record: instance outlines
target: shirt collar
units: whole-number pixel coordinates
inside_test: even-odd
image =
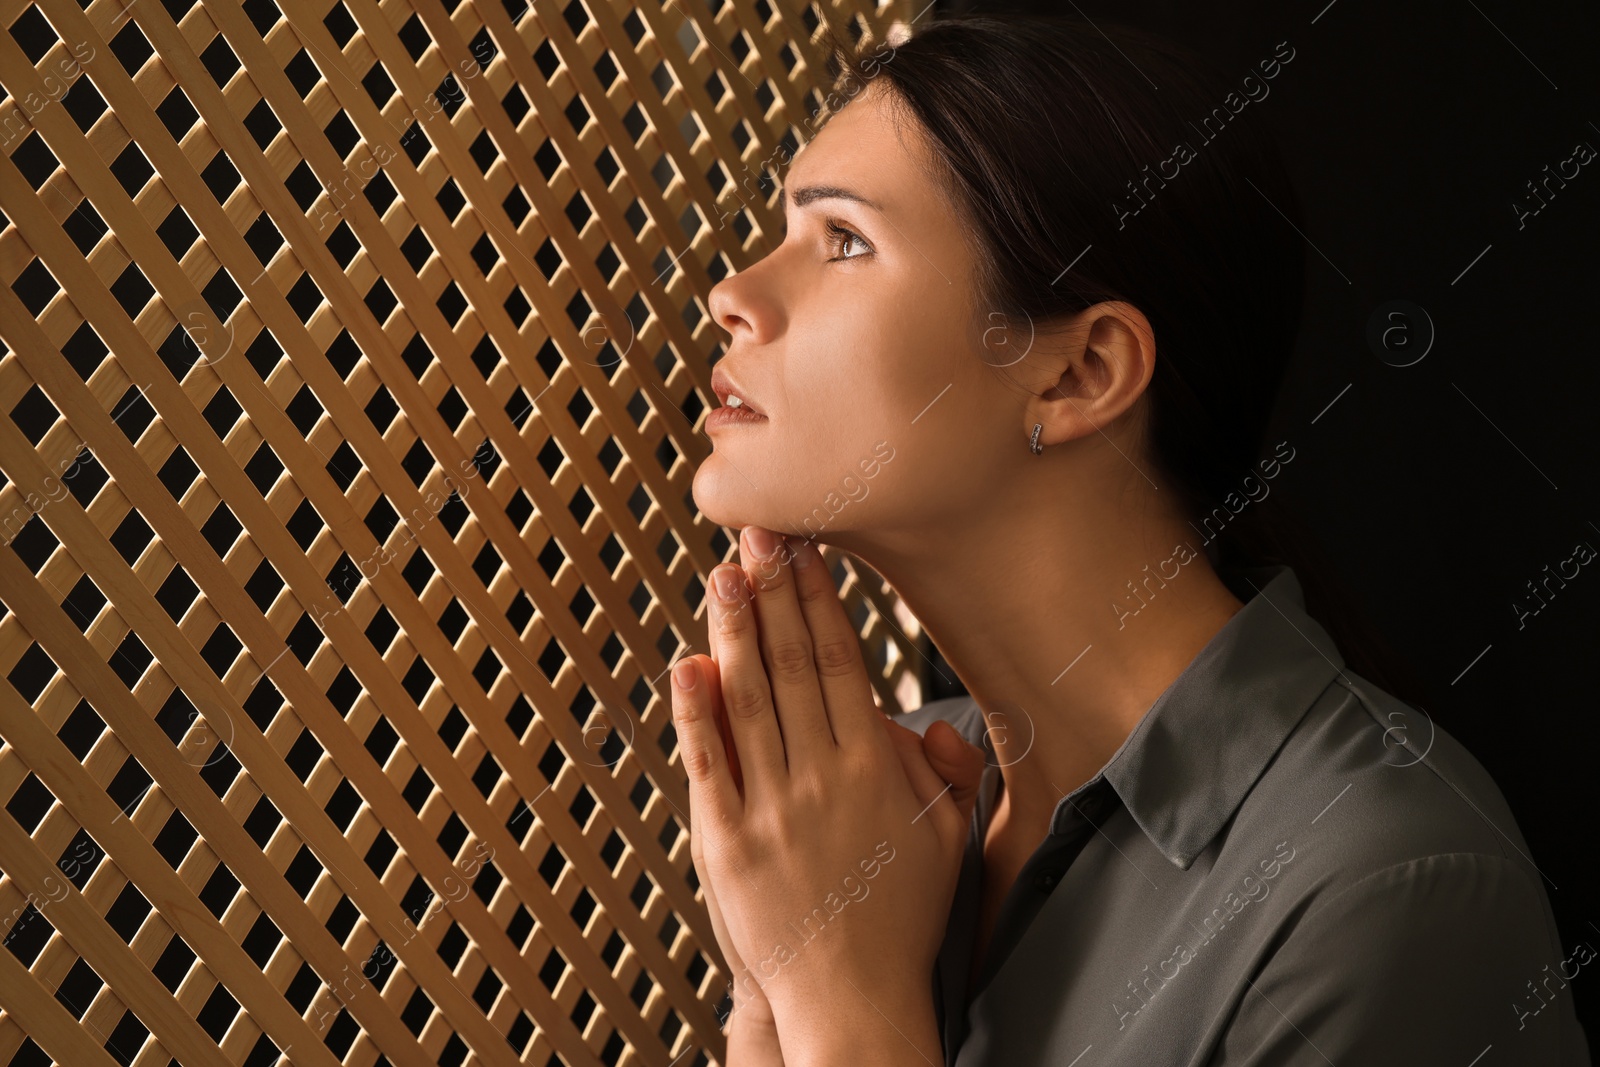
[[[1109,783],[1140,828],[1164,856],[1185,871],[1232,816],[1293,729],[1334,678],[1342,676],[1345,662],[1328,631],[1305,611],[1302,587],[1290,566],[1279,564],[1226,571],[1220,576],[1244,604],[1158,698],[1097,775],[1057,803],[1050,832],[1058,834],[1084,798]],[[981,713],[974,704],[966,724],[969,738],[992,754]],[[991,763],[985,790],[998,788],[998,770]]]

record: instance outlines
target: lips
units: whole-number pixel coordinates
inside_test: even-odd
[[[711,385],[713,391],[723,406],[765,417],[766,412],[754,402],[748,392],[739,385],[726,371],[720,363],[712,372]]]

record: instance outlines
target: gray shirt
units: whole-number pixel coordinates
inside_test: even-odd
[[[921,734],[936,718],[948,721],[990,755],[933,984],[947,1067],[1207,1067],[1449,1065],[1456,1067],[1579,1067],[1590,1062],[1567,984],[1595,954],[1588,941],[1562,946],[1541,874],[1500,791],[1477,760],[1427,716],[1349,671],[1327,631],[1306,613],[1298,578],[1281,564],[1223,575],[1244,605],[1157,700],[1097,776],[1057,802],[1050,829],[1006,895],[970,1004],[964,996],[978,915],[983,840],[1002,775],[977,704],[966,696],[936,701],[898,719]]]

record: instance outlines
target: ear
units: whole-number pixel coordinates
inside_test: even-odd
[[[1095,305],[1040,334],[1028,359],[1016,368],[1029,393],[1023,412],[1024,436],[1031,435],[1033,424],[1042,424],[1040,444],[1045,447],[1108,431],[1111,424],[1134,409],[1153,376],[1156,354],[1154,332],[1143,312],[1123,301],[1106,301]]]

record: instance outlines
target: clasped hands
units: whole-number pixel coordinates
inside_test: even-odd
[[[814,543],[747,526],[740,538],[740,563],[715,567],[707,593],[711,654],[684,657],[672,670],[672,705],[690,793],[691,850],[720,947],[734,976],[734,1013],[779,1035],[789,1063],[824,1062],[831,1041],[864,1036],[838,1033],[855,1020],[915,1044],[932,1031],[931,973],[948,918],[983,763],[982,753],[946,724],[934,724],[922,737],[878,711],[854,627],[846,616],[831,576]]]

